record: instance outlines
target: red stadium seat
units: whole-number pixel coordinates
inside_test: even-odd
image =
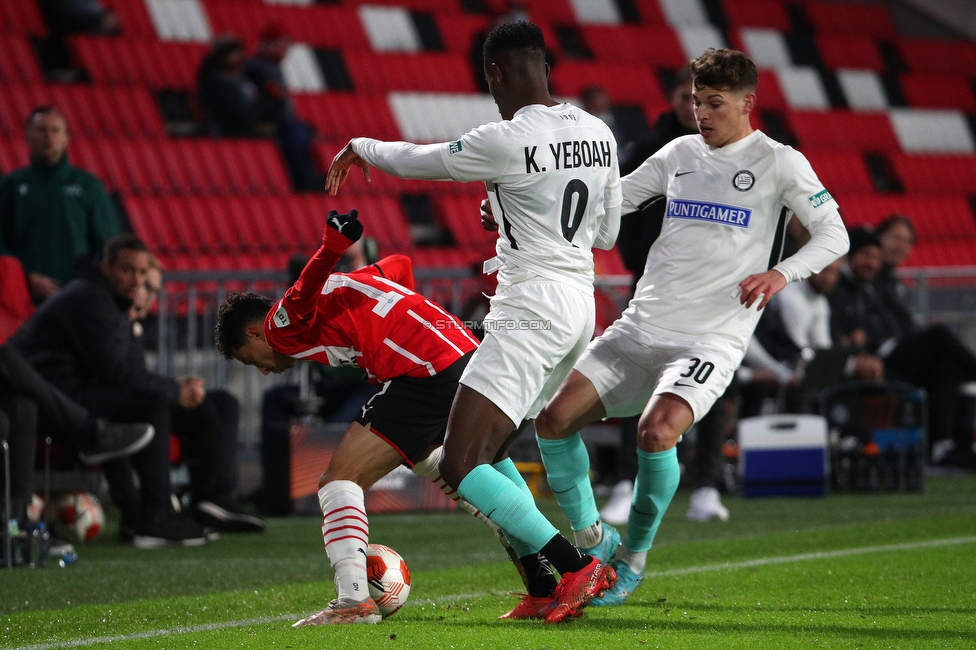
[[[976,155],[913,155],[901,153],[892,153],[889,157],[895,174],[901,182],[906,192],[939,194],[946,193],[963,193],[976,195]]]
[[[872,195],[868,194],[849,195],[843,194],[836,199],[845,222],[849,226],[876,224],[892,214],[903,214],[911,219],[918,233],[919,241],[967,241],[976,242],[976,222],[972,208],[965,196]]]
[[[900,145],[887,114],[872,112],[856,112],[840,110],[833,110],[828,112],[810,111],[790,111],[786,113],[789,125],[798,142],[798,148],[804,151],[811,150],[884,151],[897,151]]]
[[[154,197],[142,197],[126,196],[123,201],[128,219],[136,235],[140,237],[154,253],[164,256],[177,256],[190,250],[190,234],[178,231],[170,216],[167,207],[170,201]]]
[[[829,70],[835,70],[844,68],[861,69],[867,69],[882,74],[886,68],[875,40],[871,37],[847,34],[817,33],[815,37],[815,42],[824,66]]]
[[[941,75],[949,72],[970,78],[976,78],[976,44],[967,41],[929,38],[913,38],[903,37],[896,40],[899,53],[911,72]]]
[[[804,153],[823,185],[833,194],[845,192],[859,192],[870,193],[874,191],[874,186],[862,155],[856,152],[820,151],[809,151]]]
[[[471,52],[476,34],[482,31],[487,31],[489,24],[488,17],[481,15],[460,14],[441,12],[433,14],[442,41],[445,46],[446,51],[467,56]]]
[[[104,6],[113,10],[118,16],[123,33],[129,36],[135,36],[153,39],[157,38],[156,30],[148,11],[145,2],[134,2],[130,0],[100,0]]]
[[[0,83],[7,85],[22,83],[27,84],[38,84],[43,83],[44,79],[37,57],[27,37],[19,34],[4,34],[0,39]]]
[[[820,0],[806,2],[805,7],[807,16],[817,32],[832,33],[855,34],[875,38],[891,39],[897,35],[893,22],[886,6],[879,4],[828,2]]]
[[[461,7],[456,0],[348,0],[346,4],[387,5],[400,6],[412,11],[418,12],[439,13],[460,13]]]
[[[648,102],[665,103],[665,97],[658,80],[649,67],[636,65],[616,64],[606,64],[568,60],[559,63],[554,67],[550,75],[550,81],[555,92],[560,95],[578,97],[585,88],[592,86],[602,86],[616,103],[641,104]]]
[[[757,107],[759,111],[770,110],[780,112],[785,111],[789,109],[789,105],[781,88],[777,77],[774,71],[760,69],[758,72],[758,96]]]
[[[78,63],[85,68],[96,83],[145,87],[155,90],[165,89],[190,91],[195,89],[197,71],[208,46],[200,43],[172,42],[126,37],[111,37],[80,35],[69,38],[70,47]]]
[[[36,1],[26,0],[0,0],[0,35],[17,34],[23,34],[40,37],[47,36],[47,30]]]
[[[937,108],[956,109],[972,114],[976,113],[976,102],[970,80],[960,76],[936,76],[926,73],[902,74],[899,79],[901,87],[908,102],[909,106],[916,108]]]
[[[258,40],[261,31],[268,25],[275,24],[281,25],[294,41],[304,43],[314,47],[343,48],[359,51],[368,51],[369,43],[355,8],[347,6],[327,6],[323,5],[295,6],[257,2],[243,2],[239,0],[205,0],[204,5],[213,33],[235,33],[251,46]]]
[[[351,137],[366,136],[384,140],[398,140],[401,136],[391,111],[385,94],[374,94],[337,92],[296,94],[294,98],[297,113],[312,124],[318,133],[327,139],[345,144]]]
[[[366,52],[344,52],[344,62],[352,79],[357,93],[382,94],[392,90],[439,92],[453,92],[470,93],[477,92],[468,59],[462,55],[447,53],[426,53],[414,54],[392,53],[375,54]]]
[[[654,26],[587,26],[579,28],[584,42],[598,63],[617,63],[646,65],[651,67],[675,70],[688,63],[676,34],[668,25]],[[655,92],[658,84],[654,84]]]
[[[0,174],[5,174],[19,168],[27,165],[29,161],[29,153],[27,147],[22,138],[14,139],[6,139],[0,138]]]
[[[497,237],[496,233],[491,233],[484,230],[481,225],[480,214],[480,198],[472,196],[467,197],[444,194],[439,194],[431,197],[435,217],[440,225],[448,229],[457,245],[461,247],[465,247],[488,251],[492,250]]]
[[[780,0],[722,0],[722,6],[730,28],[738,29],[744,27],[765,28],[772,29],[788,34],[791,30],[790,20]]]

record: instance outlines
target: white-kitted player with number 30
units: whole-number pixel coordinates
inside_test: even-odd
[[[553,623],[575,614],[614,581],[601,549],[592,549],[599,559],[580,554],[537,510],[523,480],[509,460],[499,460],[524,421],[534,419],[562,382],[592,337],[594,327],[593,268],[592,247],[611,248],[619,228],[621,194],[615,138],[605,123],[573,105],[555,102],[548,90],[543,38],[538,26],[522,22],[499,26],[488,35],[484,51],[485,76],[503,120],[476,128],[452,142],[424,145],[355,138],[336,156],[328,173],[327,188],[334,195],[354,164],[368,174],[370,165],[400,178],[484,181],[498,229],[497,256],[485,263],[485,272],[498,272],[498,287],[485,322],[485,339],[464,372],[448,425],[441,476],[504,530],[520,556],[545,557],[563,576],[553,593],[530,594],[508,617],[539,617]]]

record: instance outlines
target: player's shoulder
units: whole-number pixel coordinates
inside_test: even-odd
[[[757,131],[757,135],[756,140],[753,146],[768,150],[770,154],[776,158],[778,162],[789,164],[806,163],[806,159],[803,154],[789,145],[780,142],[770,137],[761,131]]]

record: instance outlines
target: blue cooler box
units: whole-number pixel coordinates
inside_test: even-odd
[[[739,471],[745,497],[773,496],[823,496],[827,493],[830,470],[827,441],[827,423],[824,417],[813,415],[774,415],[741,419],[738,428],[739,456]]]

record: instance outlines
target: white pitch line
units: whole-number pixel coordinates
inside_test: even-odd
[[[645,573],[646,578],[656,578],[772,565],[861,555],[875,553],[905,551],[976,543],[976,536],[969,536],[916,542],[884,545],[756,559],[730,563],[707,565],[657,572]],[[50,650],[91,646],[133,640],[257,625],[297,619],[296,615],[289,614],[278,616],[148,631],[133,634],[73,640],[16,647],[7,650]],[[488,595],[484,593],[447,595],[433,600],[418,600],[405,606],[426,604],[454,600],[473,599]]]

